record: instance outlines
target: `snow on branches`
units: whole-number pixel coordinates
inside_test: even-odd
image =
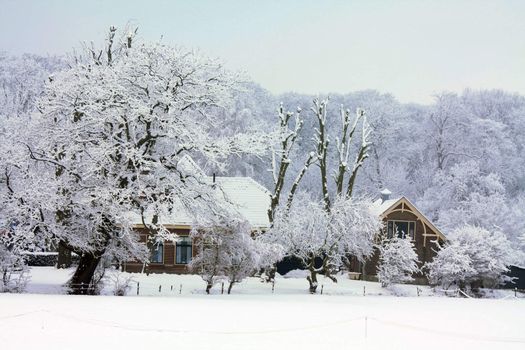
[[[385,239],[379,247],[380,255],[380,262],[378,268],[378,279],[383,287],[388,287],[395,283],[402,283],[414,281],[413,280],[412,274],[419,272],[417,255],[415,251],[414,245],[410,238],[399,238]]]
[[[288,255],[298,257],[310,273],[308,279],[311,293],[315,293],[317,286],[317,275],[321,274],[337,283],[335,274],[342,265],[349,255],[353,255],[361,261],[373,253],[373,241],[375,236],[379,231],[382,225],[380,219],[370,211],[370,204],[368,200],[339,197],[334,201],[330,213],[326,210],[324,201],[317,201],[304,194],[300,193],[292,205],[290,209],[282,208],[278,211],[272,228],[259,238],[267,242],[276,242],[284,247]]]
[[[261,154],[267,150],[265,135],[235,135],[231,137],[215,137],[213,131],[217,126],[217,114],[230,103],[237,81],[237,75],[223,69],[221,64],[196,52],[160,44],[139,43],[133,46],[129,40],[117,50],[109,48],[100,54],[112,55],[105,60],[98,55],[91,60],[79,59],[68,69],[58,73],[46,84],[44,93],[38,101],[39,112],[30,121],[30,139],[16,140],[26,159],[17,167],[25,172],[12,181],[12,189],[24,190],[22,200],[31,200],[31,215],[18,215],[23,203],[12,199],[6,212],[16,214],[6,219],[20,229],[37,225],[46,228],[51,240],[61,242],[81,256],[79,268],[72,279],[71,284],[90,283],[96,266],[103,255],[112,254],[121,258],[147,260],[148,254],[132,227],[135,223],[129,218],[138,215],[150,234],[150,239],[170,236],[161,219],[179,205],[202,218],[224,213],[217,203],[212,185],[192,170],[180,166],[183,158],[188,154],[219,166],[226,156],[234,154]]]
[[[517,263],[519,255],[507,238],[504,233],[496,230],[492,231],[476,226],[466,225],[455,230],[447,236],[448,240],[438,252],[433,261],[425,265],[430,282],[434,285],[439,285],[445,288],[455,285],[461,288],[468,287],[474,288],[482,284],[486,287],[493,287],[505,282],[509,279],[504,275],[508,270],[509,265]]]
[[[210,293],[211,287],[221,281],[228,281],[227,293],[230,294],[234,284],[239,283],[245,278],[250,276],[259,270],[279,261],[283,256],[283,249],[277,244],[256,240],[252,236],[253,232],[249,223],[241,219],[220,220],[213,225],[202,227],[195,227],[192,231],[191,236],[197,247],[197,254],[190,263],[190,269],[194,272],[199,274],[206,283],[206,293]]]

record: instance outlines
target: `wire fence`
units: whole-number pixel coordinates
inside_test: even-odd
[[[432,328],[381,318],[374,316],[361,316],[329,322],[323,322],[301,326],[260,329],[227,329],[223,330],[215,329],[205,330],[207,329],[147,327],[140,325],[108,321],[107,319],[93,319],[85,318],[74,315],[42,309],[11,315],[0,317],[0,326],[2,321],[31,315],[37,313],[42,313],[92,325],[100,327],[106,327],[122,329],[127,331],[140,332],[186,333],[209,335],[255,335],[315,331],[326,328],[330,328],[348,325],[354,327],[358,334],[362,330],[363,339],[376,339],[373,337],[384,335],[384,327],[394,327],[405,331],[420,332],[457,339],[462,339],[480,342],[488,342],[506,344],[525,344],[525,338],[482,334],[477,334],[444,329]]]

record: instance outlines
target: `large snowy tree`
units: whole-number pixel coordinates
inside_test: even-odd
[[[235,135],[218,139],[211,132],[216,126],[216,114],[230,102],[238,77],[222,68],[221,64],[194,51],[171,47],[160,43],[144,43],[130,35],[119,39],[112,27],[105,50],[90,49],[91,57],[79,60],[68,69],[53,76],[38,103],[40,113],[32,116],[30,139],[16,142],[25,151],[24,175],[18,177],[18,183],[10,183],[13,197],[19,197],[20,201],[13,200],[6,213],[17,212],[27,197],[32,203],[29,216],[8,216],[7,220],[20,232],[46,231],[50,240],[61,244],[80,255],[80,263],[70,282],[74,293],[84,293],[102,256],[110,255],[120,259],[147,259],[148,255],[133,229],[133,217],[141,217],[153,240],[174,238],[162,224],[162,219],[180,205],[200,219],[222,213],[212,194],[211,186],[189,167],[181,166],[181,159],[189,154],[219,165],[225,157],[233,154],[265,152],[265,146],[257,135]]]

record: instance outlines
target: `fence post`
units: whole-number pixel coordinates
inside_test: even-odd
[[[321,296],[323,294],[324,284],[322,284],[321,289],[321,294],[320,292]]]
[[[162,286],[160,284],[159,286],[159,293],[161,293],[161,290]]]
[[[140,286],[140,282],[137,282],[137,291],[136,292],[138,296],[139,294]]]
[[[180,284],[179,293],[180,295],[182,291],[182,284]]]
[[[515,287],[514,290],[515,297],[517,297],[517,287]]]
[[[173,291],[173,285],[171,285],[171,291]]]
[[[366,286],[363,286],[363,296],[366,296]]]
[[[225,293],[224,292],[224,282],[222,282],[221,285],[221,294]]]
[[[273,280],[272,283],[272,295],[274,293],[275,285],[275,280]]]

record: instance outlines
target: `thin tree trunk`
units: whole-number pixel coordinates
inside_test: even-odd
[[[234,284],[234,282],[230,282],[228,287],[227,294],[231,294],[231,291]]]
[[[315,268],[311,268],[310,271],[310,276],[307,277],[308,283],[309,281],[309,291],[311,294],[315,294],[318,284],[317,277],[317,273],[315,270]]]
[[[306,277],[309,283],[309,291],[311,294],[315,294],[318,285],[317,278],[317,272],[315,266],[315,256],[312,256],[309,258],[309,262],[307,267],[310,273],[310,275]]]

